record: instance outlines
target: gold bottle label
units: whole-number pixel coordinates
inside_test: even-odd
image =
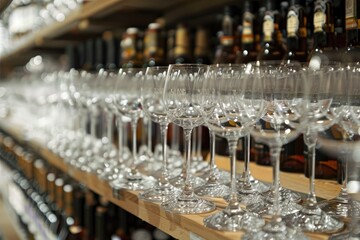
[[[356,29],[359,27],[358,22],[356,18],[356,1],[358,0],[346,0],[345,5],[345,9],[346,25],[346,30],[349,30]]]
[[[321,11],[318,11],[314,13],[314,18],[313,22],[314,26],[314,32],[322,32],[324,31],[323,28],[326,22],[326,17],[325,13]]]
[[[287,17],[287,33],[288,37],[296,37],[299,30],[299,22],[298,15],[295,11],[291,10],[290,10]]]
[[[134,57],[135,57],[136,51],[136,37],[134,36],[127,36],[121,41],[122,53],[122,58],[125,59],[130,59]]]
[[[246,12],[244,13],[243,24],[242,39],[242,43],[249,44],[253,43],[254,42],[253,25],[253,16],[250,12]]]
[[[148,31],[146,35],[145,34],[144,42],[145,48],[144,52],[145,56],[149,57],[155,54],[156,54],[158,47],[157,45],[158,41],[158,35],[156,31]]]
[[[266,15],[264,18],[263,25],[264,41],[268,41],[267,42],[272,40],[272,35],[274,31],[274,18],[270,15]]]

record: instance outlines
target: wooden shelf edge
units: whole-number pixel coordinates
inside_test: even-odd
[[[13,125],[10,121],[4,119],[0,121],[0,128],[11,135],[17,140],[26,144],[32,148],[41,156],[52,165],[64,172],[69,174],[73,178],[95,192],[105,197],[110,201],[154,226],[178,239],[191,239],[195,236],[201,239],[212,239],[227,240],[240,239],[243,233],[241,232],[221,232],[203,227],[203,218],[214,213],[196,215],[184,215],[172,214],[164,211],[159,204],[147,202],[138,199],[138,192],[123,190],[121,193],[121,199],[118,199],[113,196],[111,188],[108,183],[100,179],[95,175],[91,173],[87,173],[73,167],[64,162],[60,157],[54,154],[42,144],[39,141],[33,140],[24,141],[22,127],[17,125]],[[271,169],[267,167],[260,167],[259,171],[253,163],[252,166],[253,170],[252,172],[255,177],[261,176],[260,180],[270,181],[271,177]],[[308,236],[312,239],[328,239],[329,235],[309,233]],[[295,174],[283,173],[281,174],[293,178],[295,175],[295,183],[301,178],[300,174]],[[216,199],[217,209],[222,209],[225,205],[225,201]],[[328,184],[329,190],[334,193],[333,198],[338,190],[334,184]],[[221,162],[226,164],[225,158],[218,157],[218,165],[223,168],[226,168]],[[291,183],[292,187],[294,187],[294,183]],[[287,186],[287,184],[282,185]]]

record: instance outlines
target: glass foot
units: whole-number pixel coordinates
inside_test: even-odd
[[[269,185],[262,182],[256,179],[250,174],[249,178],[250,180],[252,190],[253,189],[260,193],[264,193],[268,191],[269,191],[270,187]],[[245,181],[244,174],[240,174],[240,175],[237,179],[237,183],[238,191],[240,192],[244,189]]]
[[[170,183],[174,186],[178,188],[183,188],[185,184],[185,174],[181,173],[181,174],[171,179],[170,178]],[[199,187],[205,184],[205,180],[202,180],[204,179],[192,175],[190,178],[191,183],[192,181],[192,186],[195,188]]]
[[[128,173],[127,174],[125,178],[118,178],[111,182],[110,181],[110,186],[115,190],[119,190],[119,191],[123,189],[132,190],[145,190],[151,188],[156,182],[156,180],[152,177],[145,176],[136,171],[133,170]]]
[[[139,194],[139,198],[145,201],[156,202],[165,202],[170,200],[177,196],[181,193],[181,189],[176,188],[169,183],[165,184],[158,182],[155,186]]]
[[[232,212],[227,209],[216,213],[205,218],[203,222],[206,227],[221,231],[230,231],[234,232],[243,230],[260,229],[265,224],[265,220],[261,218],[256,214],[248,212],[241,210],[235,213],[230,213]]]
[[[256,213],[263,216],[263,215],[268,216],[273,215],[277,212],[274,211],[274,207],[272,202],[265,198],[265,201],[255,203],[247,205],[247,209],[248,211]],[[300,205],[291,201],[281,201],[280,204],[280,212],[281,216],[285,216],[299,212],[303,207]]]
[[[194,194],[195,193],[186,194],[183,192],[177,197],[173,198],[168,201],[161,204],[161,207],[166,211],[173,212],[171,213],[186,214],[198,214],[210,212],[215,210],[215,204],[209,201],[203,199]]]
[[[312,209],[305,208],[301,211],[292,215],[290,215],[285,218],[288,223],[301,228],[305,231],[313,232],[326,233],[334,233],[339,231],[343,229],[344,223],[330,216],[323,211],[319,207],[315,207]]]
[[[258,204],[265,201],[263,197],[260,193],[256,192],[252,192],[248,193],[238,193],[237,197],[240,203],[246,206],[249,205],[258,203]],[[226,195],[225,197],[224,195],[224,200],[228,202],[230,201],[231,195]]]
[[[261,231],[250,231],[245,234],[242,238],[242,239],[247,240],[256,240],[260,239],[263,240],[263,239],[267,240],[282,239],[299,240],[308,239],[302,232],[302,231],[296,228],[286,226],[284,222],[273,221],[268,223],[263,227]]]
[[[204,196],[208,197],[221,198],[225,196],[230,194],[230,192],[231,192],[229,187],[225,185],[220,183],[220,182],[216,180],[214,181],[208,181],[203,185],[195,189],[194,192],[199,196]]]
[[[301,201],[302,199],[300,194],[292,191],[288,189],[281,187],[280,188],[280,201],[290,201],[296,203],[302,202]],[[270,190],[264,193],[263,192],[263,196],[267,199],[272,200],[274,195],[274,193],[272,189],[270,189]]]
[[[330,200],[324,201],[323,201],[318,204],[318,206],[330,216],[334,217],[338,217],[351,218],[351,216],[359,216],[360,214],[360,202],[356,201],[351,202],[347,199],[346,199],[338,197]]]

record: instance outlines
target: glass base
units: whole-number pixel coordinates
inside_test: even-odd
[[[229,185],[230,181],[230,173],[226,171],[216,168],[212,171],[214,171],[216,176],[220,183],[224,184]],[[199,177],[205,180],[206,181],[208,181],[210,175],[210,171],[208,168],[206,171],[200,174],[195,174]]]
[[[193,193],[189,194],[185,194],[183,191],[178,197],[173,198],[168,201],[161,204],[161,207],[166,211],[168,211],[172,213],[183,214],[198,214],[210,212],[215,210],[216,207],[215,204],[209,201],[203,199],[199,197]]]
[[[260,193],[264,193],[268,191],[269,191],[270,187],[269,185],[262,182],[256,179],[250,174],[249,179],[250,177],[251,188],[256,191]],[[245,192],[244,185],[245,181],[244,174],[240,174],[240,175],[237,179],[237,187],[239,192]]]
[[[247,205],[247,209],[248,211],[256,213],[263,216],[270,216],[275,214],[274,207],[272,202],[265,198],[265,201]],[[285,216],[299,212],[303,207],[300,205],[291,201],[281,201],[279,205],[280,209],[280,212],[281,216]]]
[[[260,229],[265,224],[265,220],[261,218],[256,214],[247,212],[243,210],[241,210],[236,213],[231,213],[226,209],[216,213],[205,218],[204,218],[203,222],[206,227],[221,231],[230,231],[234,232],[244,230],[256,229]]]
[[[174,186],[178,188],[183,188],[185,184],[185,174],[181,173],[181,174],[171,179],[170,178],[170,183]],[[205,184],[205,180],[202,180],[204,179],[192,175],[190,178],[190,180],[192,183],[193,188],[196,188],[201,186]]]
[[[253,204],[259,204],[264,202],[265,200],[261,194],[257,192],[252,192],[250,193],[238,193],[237,197],[239,201],[239,203],[245,205],[245,206]],[[224,200],[228,202],[230,201],[231,195],[226,195],[225,197],[224,195]]]
[[[156,180],[152,177],[145,176],[136,171],[130,171],[132,172],[128,172],[125,178],[118,178],[113,181],[110,182],[110,186],[113,188],[113,192],[115,191],[119,191],[123,189],[132,190],[146,190],[152,187],[156,182]]]
[[[300,194],[292,191],[288,189],[281,187],[280,188],[279,192],[280,194],[280,201],[290,201],[296,203],[302,202],[301,201],[302,199]],[[264,193],[263,194],[264,197],[269,200],[273,200],[274,194],[273,190],[271,188],[270,190]]]
[[[328,215],[323,211],[319,208],[315,206],[315,207],[311,209],[304,207],[304,209],[296,214],[290,215],[285,218],[288,223],[293,225],[299,227],[305,231],[313,232],[326,233],[333,233],[338,232],[343,229],[344,223]]]
[[[330,216],[334,217],[338,217],[351,218],[351,216],[360,216],[360,202],[356,201],[351,202],[347,199],[341,198],[342,197],[338,197],[330,200],[324,201],[323,201],[318,204],[318,206]]]
[[[274,221],[270,221],[272,222],[269,222],[263,227],[261,231],[250,231],[245,234],[242,238],[242,239],[247,240],[256,240],[260,239],[263,240],[263,239],[267,240],[280,239],[299,240],[308,239],[299,229],[286,226],[284,222]]]
[[[176,188],[169,183],[165,184],[161,184],[159,181],[155,186],[139,194],[139,199],[141,199],[145,201],[156,202],[165,202],[170,200],[177,196],[181,193],[181,189]]]
[[[203,185],[195,189],[194,192],[199,196],[204,196],[208,197],[221,198],[225,196],[230,194],[231,191],[229,187],[223,184],[222,184],[218,181],[212,182],[214,181],[208,181]]]

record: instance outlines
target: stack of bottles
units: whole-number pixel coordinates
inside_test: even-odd
[[[20,144],[2,131],[0,134],[0,157],[2,162],[7,164],[13,172],[12,177],[12,184],[9,184],[9,195],[10,203],[15,210],[23,233],[27,239],[90,240],[92,239],[97,240],[118,239],[125,240],[130,239],[141,240],[163,240],[172,239],[170,236],[156,228],[118,207],[74,180],[65,173],[50,165],[40,157],[35,155],[31,149],[24,144]]]

